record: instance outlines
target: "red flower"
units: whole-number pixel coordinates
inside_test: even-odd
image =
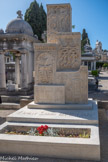
[[[46,124],[44,127],[47,131],[48,127]]]
[[[41,126],[37,128],[37,129],[39,133],[39,134],[43,134],[44,131],[47,131],[48,127],[47,125],[43,126],[42,124]]]

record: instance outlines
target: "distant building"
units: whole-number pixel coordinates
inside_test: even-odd
[[[34,34],[31,26],[24,20],[23,21],[23,16],[20,10],[18,11],[17,12],[17,18],[9,22],[7,25],[5,32],[1,29],[0,30],[0,89],[4,90],[3,91],[3,92],[7,90],[7,84],[5,83],[12,83],[9,85],[13,84],[17,87],[19,87],[19,92],[20,90],[24,91],[24,94],[29,92],[30,88],[31,90],[33,89],[33,85],[34,79],[32,73],[33,75],[34,67],[34,50],[33,45],[34,43],[38,43],[40,42]],[[13,62],[13,58],[12,54],[14,54],[14,60]]]
[[[82,62],[82,64],[88,66],[88,69],[89,71],[96,70],[96,62],[108,62],[108,51],[104,51],[102,48],[102,43],[97,40],[96,43],[94,51],[90,45],[89,44],[87,40],[87,43],[84,47],[84,53],[83,53],[81,58]]]
[[[98,58],[96,54],[93,52],[92,48],[89,44],[87,40],[87,43],[84,47],[84,53],[83,53],[81,58],[82,62],[82,65],[84,65],[88,66],[88,69],[89,71],[96,70],[96,62]]]
[[[92,51],[100,57],[99,62],[108,62],[108,51],[104,51],[102,48],[102,43],[97,40],[96,42],[95,49]]]

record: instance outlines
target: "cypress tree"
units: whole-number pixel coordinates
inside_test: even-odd
[[[87,42],[87,39],[90,46],[90,41],[88,37],[88,32],[87,34],[85,29],[84,28],[82,34],[81,47],[81,52],[84,53],[84,47]]]
[[[42,34],[45,29],[46,31],[46,14],[42,5],[41,3],[40,7],[36,0],[33,0],[35,1],[31,3],[29,8],[26,10],[25,17],[25,21],[27,21],[31,26],[33,30],[34,34],[36,34],[38,37],[40,41],[41,39],[41,34]]]
[[[46,32],[47,20],[46,13],[43,7],[42,3],[41,2],[40,9],[40,23],[41,21],[40,26],[41,32],[42,34],[45,30]]]

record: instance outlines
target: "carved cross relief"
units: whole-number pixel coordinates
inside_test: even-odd
[[[57,69],[58,71],[63,70],[74,70],[79,68],[80,66],[80,57],[78,48],[79,46],[75,43],[74,43],[73,39],[60,39],[60,40],[59,44],[60,43],[57,59]]]
[[[42,53],[38,56],[37,61],[37,67],[38,71],[37,75],[38,73],[37,79],[38,77],[38,83],[41,84],[46,84],[53,83],[53,68],[54,70],[53,65],[53,56],[49,53]]]

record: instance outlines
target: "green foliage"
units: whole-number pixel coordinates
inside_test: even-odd
[[[90,72],[92,73],[91,74],[96,77],[97,77],[99,73],[98,70],[94,70]]]
[[[15,61],[15,54],[11,52],[10,53],[13,57],[13,61]]]
[[[108,52],[108,50],[105,49],[104,52]]]
[[[102,62],[96,62],[96,69],[98,69],[98,68],[103,66],[104,63]]]
[[[84,47],[87,42],[87,39],[90,46],[90,41],[88,37],[88,34],[87,34],[85,29],[84,28],[82,34],[81,47],[81,53],[84,53]]]
[[[72,25],[72,29],[75,29],[75,25]]]
[[[78,136],[81,138],[90,138],[90,133],[86,133],[85,130],[83,133]]]
[[[25,17],[25,21],[27,21],[31,26],[33,30],[34,34],[36,34],[38,36],[39,40],[41,40],[41,36],[42,34],[46,29],[46,18],[47,20],[46,15],[46,13],[43,7],[42,2],[40,6],[39,5],[36,0],[33,0],[35,1],[31,3],[29,8],[26,10]]]
[[[108,63],[104,63],[103,66],[104,67],[108,67]]]

